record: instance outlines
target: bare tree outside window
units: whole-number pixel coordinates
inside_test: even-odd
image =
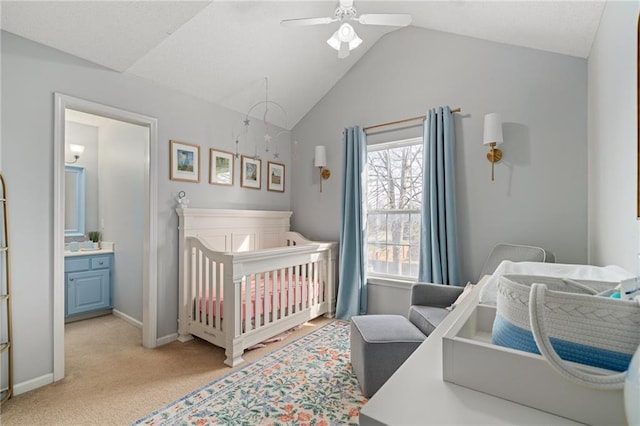
[[[367,221],[368,271],[371,273],[416,278],[418,271],[420,228],[420,216],[422,200],[422,163],[423,159],[422,138],[414,139],[369,146],[367,162],[368,169],[367,184]]]

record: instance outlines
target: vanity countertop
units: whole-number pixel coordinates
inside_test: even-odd
[[[101,249],[89,249],[91,250],[84,249],[80,249],[77,251],[71,251],[65,246],[64,257],[70,257],[83,256],[105,254],[114,253],[114,242],[101,242]]]
[[[102,249],[88,250],[82,250],[82,249],[74,252],[70,251],[65,251],[64,253],[64,257],[72,257],[81,256],[94,255],[103,254],[114,253],[114,250],[111,248],[100,248]]]

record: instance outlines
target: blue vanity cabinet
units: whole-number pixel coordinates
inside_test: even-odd
[[[80,314],[101,313],[112,308],[112,285],[113,253],[86,255],[69,257],[65,257],[65,317],[69,318]]]

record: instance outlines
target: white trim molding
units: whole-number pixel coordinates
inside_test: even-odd
[[[144,231],[143,280],[143,307],[142,342],[144,347],[153,348],[157,346],[157,210],[157,195],[158,181],[157,148],[158,126],[157,119],[82,99],[54,92],[54,168],[53,231],[53,381],[61,380],[64,376],[64,218],[64,205],[62,197],[64,181],[65,112],[67,108],[105,117],[149,128],[149,140],[146,148],[147,160],[145,167],[145,208]]]
[[[173,333],[166,336],[161,337],[157,339],[156,344],[157,346],[161,346],[172,342],[178,340],[178,335],[177,333]],[[193,339],[188,339],[191,340]]]
[[[143,327],[143,323],[128,315],[118,310],[114,309],[112,311],[112,315],[119,318],[123,320],[129,324],[137,328],[142,329]]]
[[[30,391],[50,384],[54,382],[54,374],[50,373],[26,381],[15,384],[13,388],[13,395],[16,396]]]

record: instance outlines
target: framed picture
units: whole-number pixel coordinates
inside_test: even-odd
[[[199,154],[200,148],[198,145],[170,140],[170,180],[192,182],[200,182],[200,159]]]
[[[261,189],[261,160],[246,156],[241,156],[241,186],[246,188]]]
[[[285,192],[285,165],[280,163],[272,162],[268,162],[267,189],[270,191]]]
[[[212,184],[233,186],[234,180],[234,153],[212,149],[210,149],[210,176],[209,183]]]

